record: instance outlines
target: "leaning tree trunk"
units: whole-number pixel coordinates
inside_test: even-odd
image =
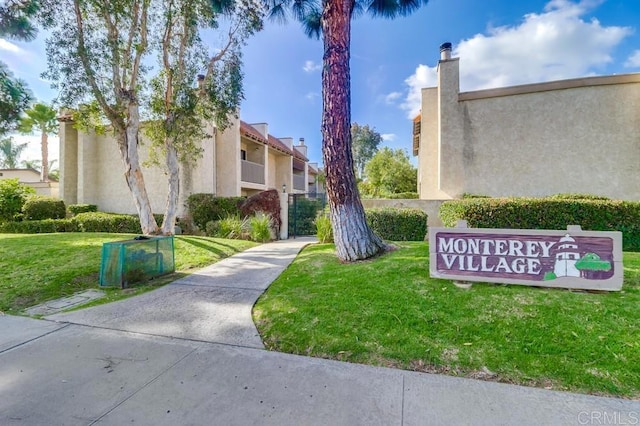
[[[41,182],[49,182],[48,155],[48,134],[45,132],[41,132],[41,155],[42,159],[41,170]]]
[[[350,118],[350,71],[349,66],[350,44],[350,24],[353,0],[324,0],[323,5],[322,27],[324,43],[324,52],[322,78],[323,98],[322,128],[323,142],[323,155],[326,177],[326,189],[329,202],[331,219],[338,258],[344,261],[352,261],[369,258],[383,251],[385,246],[382,240],[374,234],[367,224],[363,208],[357,189],[351,147]]]
[[[125,177],[139,215],[142,233],[146,235],[158,234],[158,226],[153,216],[151,207],[145,185],[140,163],[138,149],[138,138],[140,125],[138,107],[137,103],[131,102],[127,108],[128,114],[128,118],[124,134],[119,135],[118,143],[122,160],[125,167]]]
[[[168,192],[167,201],[162,228],[162,234],[167,235],[172,235],[174,231],[178,205],[179,195],[179,164],[177,151],[174,144],[168,140],[165,142],[166,156],[166,163],[168,170]]]

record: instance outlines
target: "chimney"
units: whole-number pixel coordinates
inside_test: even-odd
[[[299,141],[299,145],[295,146],[294,148],[300,153],[306,157],[307,157],[307,147],[304,142],[304,138],[300,138]]]
[[[451,59],[452,45],[452,43],[448,42],[446,42],[440,45],[440,56],[441,54],[440,60],[447,60]]]
[[[268,124],[266,123],[252,123],[251,126],[255,129],[266,139],[268,139]]]
[[[279,138],[279,140],[285,144],[289,149],[293,149],[293,138],[287,137],[283,137],[285,138]]]
[[[205,75],[202,74],[198,74],[197,77],[197,82],[199,90],[203,90],[204,81],[205,79]]]

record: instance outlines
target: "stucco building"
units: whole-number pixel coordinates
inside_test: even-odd
[[[617,199],[639,200],[640,193],[640,74],[631,74],[583,78],[460,93],[459,87],[459,58],[451,58],[451,43],[441,45],[441,57],[439,61],[437,87],[422,88],[422,108],[420,116],[414,120],[414,134],[413,153],[419,157],[418,190],[421,199],[442,200],[461,197],[464,193],[494,196],[544,196],[559,193],[586,193],[606,196]]]
[[[223,132],[208,124],[206,131],[209,137],[201,142],[202,156],[188,167],[181,167],[179,216],[184,213],[186,197],[194,193],[210,193],[220,196],[247,196],[268,189],[298,193],[308,193],[310,180],[315,178],[316,168],[310,167],[307,157],[307,148],[302,138],[296,146],[291,138],[276,138],[269,134],[267,123],[249,124],[237,119]],[[96,204],[101,211],[121,213],[137,213],[122,172],[123,167],[116,143],[110,134],[102,135],[77,131],[69,117],[60,117],[60,197],[68,204]],[[167,188],[167,178],[161,166],[144,166],[143,171],[146,187],[154,213],[162,213],[166,204]],[[139,154],[142,161],[148,158],[149,145],[143,136]]]
[[[0,180],[5,179],[17,179],[22,184],[32,187],[36,192],[36,194],[45,196],[58,197],[59,195],[58,186],[58,182],[52,179],[46,182],[41,180],[41,175],[40,171],[30,168],[23,169],[0,169]]]

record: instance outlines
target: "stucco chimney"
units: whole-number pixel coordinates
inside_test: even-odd
[[[266,139],[268,138],[268,124],[266,123],[251,123],[250,125],[255,129]]]
[[[279,140],[285,144],[289,149],[293,149],[293,138],[289,137],[285,137],[283,138],[279,138]]]
[[[447,60],[451,59],[452,45],[453,44],[449,42],[445,42],[440,45],[440,55],[441,55],[440,59],[443,60]]]
[[[304,138],[300,138],[299,141],[299,145],[293,147],[296,149],[296,150],[306,157],[307,155],[307,147],[304,142]]]

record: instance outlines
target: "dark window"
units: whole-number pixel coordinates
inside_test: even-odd
[[[246,150],[241,150],[241,160],[246,160]]]

